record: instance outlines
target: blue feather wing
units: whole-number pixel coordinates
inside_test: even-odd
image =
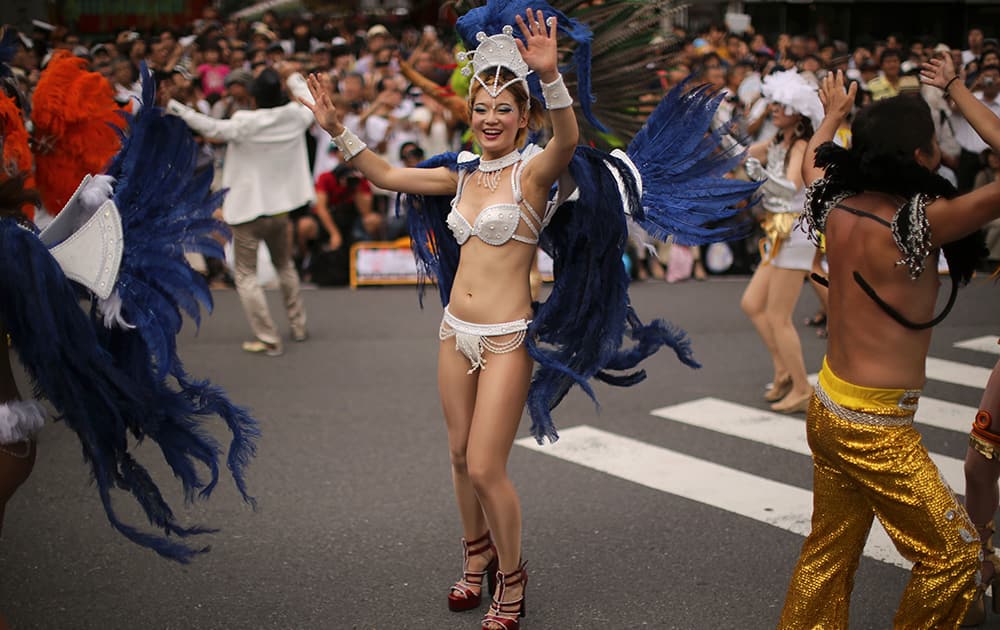
[[[722,135],[709,127],[722,96],[703,86],[692,89],[685,83],[676,87],[666,95],[631,142],[626,152],[641,174],[643,185],[640,213],[633,215],[641,227],[656,239],[663,240],[671,235],[678,244],[691,245],[736,239],[746,236],[752,228],[752,222],[737,219],[743,210],[740,206],[752,196],[759,184],[723,177],[742,160],[742,151],[724,150]]]
[[[224,257],[222,246],[212,235],[229,233],[226,226],[212,218],[212,213],[222,203],[222,194],[210,192],[211,170],[194,175],[196,146],[184,122],[154,106],[154,83],[145,75],[143,85],[143,104],[136,116],[132,117],[120,150],[106,172],[115,178],[114,199],[122,216],[125,248],[116,289],[122,300],[122,315],[144,338],[161,378],[170,373],[172,358],[176,354],[175,337],[183,323],[182,310],[198,323],[201,306],[211,310],[212,298],[204,279],[185,261],[184,252],[195,252],[218,258]]]
[[[128,369],[100,340],[100,331],[79,305],[78,292],[35,234],[7,218],[0,220],[0,267],[10,271],[0,275],[0,318],[34,386],[35,394],[50,401],[66,424],[78,435],[108,519],[115,529],[133,541],[169,558],[186,562],[200,551],[164,536],[144,532],[121,521],[114,510],[110,490],[116,486],[131,494],[143,509],[150,522],[166,534],[183,537],[213,531],[203,527],[181,527],[150,475],[128,452],[129,433],[138,440],[151,435],[158,440],[172,431],[167,425],[152,433],[147,428],[168,412],[160,410],[146,392],[137,373]],[[190,464],[191,458],[208,463],[215,460],[218,448],[209,437],[197,434],[184,437],[184,452],[169,464],[177,474],[190,474],[192,485],[202,485]]]
[[[438,287],[442,304],[447,305],[455,273],[459,259],[459,246],[451,234],[446,224],[447,215],[450,210],[451,197],[435,195],[407,195],[399,197],[399,202],[405,206],[412,249],[416,258],[419,276],[418,288],[421,306],[427,279],[432,278]],[[453,170],[457,169],[457,153],[444,153],[430,158],[419,164],[421,168],[447,167]]]
[[[78,294],[35,235],[16,226],[4,228],[3,256],[12,256],[3,268],[18,269],[22,257],[32,262],[27,272],[13,274],[12,285],[1,287],[3,315],[40,393],[52,402],[80,438],[112,526],[133,541],[151,548],[166,557],[184,562],[200,551],[161,536],[146,533],[121,522],[112,510],[110,491],[114,485],[129,492],[143,509],[152,524],[168,535],[186,536],[213,531],[202,527],[181,528],[152,478],[129,452],[129,438],[154,441],[182,487],[187,500],[208,496],[218,483],[221,448],[204,427],[206,417],[220,415],[232,433],[226,461],[242,497],[253,505],[244,481],[244,469],[255,452],[259,428],[248,412],[232,403],[220,388],[188,376],[177,354],[176,339],[186,313],[197,322],[202,308],[211,308],[211,295],[203,278],[186,263],[186,251],[222,258],[222,245],[213,237],[228,230],[211,216],[223,197],[210,191],[211,172],[194,175],[195,144],[185,123],[154,106],[153,82],[144,68],[143,106],[130,121],[120,150],[106,170],[115,180],[113,197],[122,218],[124,249],[114,292],[121,298],[121,316],[135,328],[106,327],[95,307],[89,317],[77,306]],[[201,479],[199,467],[208,469],[208,479]],[[33,328],[24,312],[38,320]]]
[[[527,404],[532,420],[531,432],[538,441],[559,439],[550,413],[575,384],[596,401],[590,382],[594,378],[615,386],[629,386],[644,380],[645,372],[637,367],[640,362],[665,346],[672,348],[682,363],[698,368],[685,332],[661,319],[644,324],[631,305],[628,293],[629,278],[622,262],[628,236],[625,208],[638,202],[638,191],[635,180],[626,172],[619,174],[627,193],[623,196],[612,169],[618,170],[614,159],[603,152],[579,146],[568,169],[579,189],[579,200],[562,205],[542,235],[541,245],[553,259],[555,280],[547,301],[537,305],[526,344],[538,365],[530,387]]]
[[[212,298],[205,279],[189,266],[184,253],[197,252],[209,257],[224,258],[223,247],[215,236],[229,233],[226,225],[213,218],[213,211],[221,205],[224,193],[211,193],[212,169],[195,174],[196,146],[185,122],[154,106],[154,84],[146,72],[143,84],[143,106],[131,120],[121,148],[107,171],[116,179],[114,198],[122,217],[125,246],[116,291],[122,299],[122,315],[136,330],[102,329],[101,339],[119,361],[137,376],[147,404],[155,410],[141,430],[156,440],[190,499],[197,489],[203,497],[209,495],[218,480],[217,447],[199,427],[204,416],[219,415],[232,433],[227,462],[239,492],[248,503],[255,504],[247,492],[243,472],[254,453],[259,430],[256,422],[246,410],[233,404],[220,388],[188,376],[176,352],[176,337],[182,326],[184,312],[198,324],[202,307],[211,310]],[[192,464],[192,458],[208,467],[212,476],[206,485],[200,481]],[[168,377],[173,377],[178,389],[168,386]]]

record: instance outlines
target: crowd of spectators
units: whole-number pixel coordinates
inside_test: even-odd
[[[153,72],[161,105],[174,99],[206,115],[222,119],[254,106],[253,82],[269,66],[322,75],[350,127],[373,149],[395,164],[413,164],[422,157],[464,148],[464,123],[452,110],[422,92],[406,75],[410,67],[447,91],[455,68],[455,34],[451,26],[394,20],[382,22],[362,16],[333,17],[317,14],[283,16],[268,11],[256,21],[230,19],[209,8],[186,29],[123,30],[109,37],[82,36],[62,27],[36,21],[34,30],[22,34],[13,65],[24,91],[29,95],[53,49],[66,49],[88,61],[90,68],[106,77],[122,107],[128,107],[140,93],[139,70],[143,61]],[[775,133],[761,88],[763,76],[780,71],[796,71],[816,82],[827,72],[840,70],[859,85],[857,105],[903,93],[924,99],[934,114],[943,160],[942,173],[964,192],[1000,175],[1000,157],[991,152],[937,89],[920,86],[919,65],[933,55],[949,54],[964,71],[964,79],[987,105],[1000,115],[1000,45],[980,28],[971,28],[964,42],[942,42],[929,37],[889,34],[883,39],[848,43],[805,34],[765,35],[764,30],[735,33],[716,23],[694,33],[677,27],[654,36],[649,44],[667,62],[655,71],[664,92],[693,75],[696,83],[708,83],[726,94],[715,122],[744,144],[766,140]],[[307,134],[310,167],[318,193],[317,202],[294,212],[290,221],[300,273],[328,282],[344,282],[345,276],[317,266],[321,263],[343,266],[346,256],[329,255],[357,240],[395,238],[405,233],[405,225],[393,215],[394,195],[370,185],[342,163],[329,136],[315,125]],[[686,273],[664,273],[664,265],[651,258],[633,261],[633,273],[639,277],[704,277],[706,273],[749,272],[758,261],[754,239],[696,253]],[[225,159],[225,144],[204,140],[201,160],[220,168]],[[991,258],[1000,259],[1000,239],[991,239]],[[843,129],[840,141],[849,142],[849,129]]]

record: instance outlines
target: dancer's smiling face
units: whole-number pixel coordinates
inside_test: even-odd
[[[528,116],[524,113],[510,90],[503,90],[494,98],[484,89],[480,89],[472,102],[472,114],[471,119],[472,129],[476,136],[476,140],[483,149],[483,155],[489,160],[508,154],[516,148],[520,131],[528,127]]]
[[[529,125],[529,97],[526,86],[523,81],[510,81],[516,77],[505,69],[500,72],[499,85],[508,85],[494,97],[476,78],[470,83],[470,125],[486,159],[493,159],[503,156],[522,145]],[[487,85],[492,86],[497,77],[491,69],[479,75]]]
[[[480,89],[472,105],[471,125],[477,141],[488,159],[502,156],[515,149],[520,130],[527,127],[527,115],[522,112],[516,100],[509,90],[502,90],[495,99],[484,89]]]

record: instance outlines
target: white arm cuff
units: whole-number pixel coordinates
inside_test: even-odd
[[[556,80],[550,83],[540,82],[543,96],[545,101],[546,109],[552,110],[572,107],[573,101],[560,73]]]
[[[333,143],[336,145],[342,154],[344,161],[348,161],[355,157],[365,149],[367,145],[357,137],[355,133],[345,127],[344,131],[337,136],[332,138]]]
[[[0,405],[0,444],[11,444],[30,439],[42,429],[47,414],[44,407],[37,400],[28,400],[24,401],[12,401]]]

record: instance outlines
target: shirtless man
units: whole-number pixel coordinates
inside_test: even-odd
[[[887,99],[862,110],[853,124],[854,145],[850,151],[822,144],[830,141],[854,102],[855,85],[845,94],[843,74],[827,76],[820,92],[827,115],[808,146],[803,177],[811,186],[806,212],[812,228],[825,233],[829,268],[828,351],[807,416],[807,435],[814,459],[814,507],[812,525],[790,584],[779,628],[847,628],[853,578],[874,516],[878,517],[902,555],[915,564],[895,617],[895,628],[957,628],[975,594],[979,576],[979,542],[975,527],[929,457],[912,422],[925,378],[925,365],[938,290],[937,259],[942,245],[958,241],[1000,214],[1000,182],[959,197],[934,174],[941,158],[930,113],[922,102],[909,96]]]

